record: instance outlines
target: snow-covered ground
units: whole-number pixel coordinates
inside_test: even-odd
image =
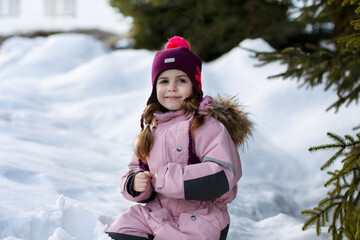
[[[61,34],[42,39],[11,38],[1,46],[0,55],[0,238],[8,240],[70,240],[109,239],[103,231],[119,214],[135,203],[126,201],[119,193],[119,181],[132,155],[134,138],[140,130],[139,122],[141,114],[151,90],[150,77],[151,64],[154,52],[143,50],[126,50],[110,51],[100,42],[86,35]],[[239,183],[238,198],[230,204],[231,226],[228,239],[233,240],[239,239],[252,240],[267,239],[288,240],[331,239],[326,233],[317,238],[313,228],[306,231],[301,230],[304,218],[299,211],[315,206],[326,191],[322,186],[326,178],[326,174],[320,172],[319,167],[331,153],[307,153],[307,147],[328,142],[326,132],[331,130],[341,135],[351,132],[351,127],[358,124],[359,109],[354,106],[342,109],[339,114],[324,111],[336,98],[335,94],[318,88],[312,90],[298,89],[296,82],[276,80],[268,81],[266,77],[281,71],[285,67],[275,64],[259,68],[253,66],[258,62],[246,51],[237,47],[220,58],[203,66],[203,79],[204,93],[210,95],[222,94],[235,95],[246,107],[256,125],[255,136],[241,152],[243,168],[243,177]],[[263,40],[243,40],[241,46],[258,50],[271,50]]]

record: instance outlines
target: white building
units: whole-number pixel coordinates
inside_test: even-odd
[[[26,33],[36,31],[64,31],[76,29],[98,29],[115,33],[120,34],[126,33],[129,29],[131,24],[131,18],[124,18],[117,9],[111,7],[108,0],[0,0],[0,35],[9,35],[19,33]]]

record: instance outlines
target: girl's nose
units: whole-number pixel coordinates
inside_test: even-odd
[[[177,88],[176,83],[173,82],[169,84],[169,86],[168,91],[173,92],[177,91]]]

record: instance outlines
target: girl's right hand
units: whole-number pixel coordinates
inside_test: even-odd
[[[133,190],[137,192],[144,192],[146,189],[150,181],[150,179],[152,176],[152,174],[148,171],[143,171],[145,172],[140,172],[135,175],[134,179]]]

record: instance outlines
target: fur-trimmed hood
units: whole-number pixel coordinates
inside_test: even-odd
[[[204,97],[204,98],[200,104],[199,109],[199,114],[206,114],[218,120],[223,123],[237,147],[243,146],[248,140],[252,135],[252,131],[254,127],[253,122],[249,119],[248,115],[243,109],[244,107],[238,103],[235,97],[223,96],[219,95],[213,98],[208,96]]]

